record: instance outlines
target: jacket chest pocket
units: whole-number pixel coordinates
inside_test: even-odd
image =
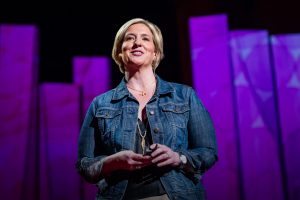
[[[99,129],[101,135],[100,136],[103,143],[105,144],[114,146],[115,140],[115,130],[116,128],[120,123],[121,110],[107,108],[103,109],[104,108],[97,110],[96,115],[97,120]]]
[[[185,128],[186,127],[189,111],[190,109],[188,104],[166,104],[162,106],[162,110],[166,115],[168,120],[171,125],[176,126],[181,128]]]
[[[101,109],[96,112],[96,117],[98,121],[98,125],[101,132],[104,133],[108,132],[113,131],[120,122],[120,120],[121,110],[109,109]]]

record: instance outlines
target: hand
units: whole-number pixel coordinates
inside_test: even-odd
[[[168,147],[164,145],[160,144],[153,144],[149,147],[152,149],[157,148],[151,154],[152,159],[152,163],[154,163],[159,167],[168,166],[166,165],[171,165],[172,167],[176,167],[180,165],[181,161],[180,162],[179,154]]]
[[[149,156],[144,156],[140,154],[134,153],[133,151],[125,150],[126,151],[121,151],[112,155],[107,157],[104,161],[102,170],[107,173],[109,173],[116,170],[126,170],[133,171],[131,170],[141,169],[141,168],[151,164],[151,157]]]

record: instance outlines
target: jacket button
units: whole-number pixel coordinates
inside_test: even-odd
[[[158,133],[159,132],[159,128],[154,128],[154,133]]]
[[[150,115],[154,115],[154,111],[150,111]]]

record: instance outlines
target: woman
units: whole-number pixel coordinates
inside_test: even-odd
[[[159,28],[147,20],[136,18],[125,23],[116,34],[112,53],[112,57],[119,66],[124,78],[117,87],[95,98],[89,108],[82,126],[79,141],[79,155],[77,168],[87,181],[97,184],[98,188],[97,199],[204,199],[205,195],[200,179],[202,174],[214,164],[217,159],[216,142],[214,128],[209,114],[200,101],[191,87],[164,81],[155,74],[155,70],[164,56],[163,51],[163,39]]]

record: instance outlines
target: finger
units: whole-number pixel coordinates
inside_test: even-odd
[[[149,162],[145,162],[140,164],[132,165],[131,168],[133,170],[138,170],[150,165],[151,164],[153,163],[150,161]]]
[[[140,155],[132,157],[133,160],[143,162],[148,162],[153,158],[151,156],[147,155],[144,156],[139,154]]]
[[[166,152],[166,150],[165,150],[163,145],[159,145],[159,144],[155,147],[157,147],[155,151],[153,151],[151,155],[152,157],[156,157]]]
[[[165,153],[163,153],[161,154],[153,159],[152,158],[152,163],[156,163],[167,160],[170,158],[169,154]]]
[[[143,163],[144,162],[133,160],[128,160],[128,165],[131,166],[142,165]]]
[[[168,160],[166,160],[162,162],[157,163],[157,167],[161,167],[166,166],[172,164],[172,162],[169,158]]]
[[[158,144],[156,142],[154,145],[153,143],[150,147],[150,149],[154,151],[155,150],[158,148]]]
[[[144,158],[145,157],[141,154],[137,154],[139,153],[132,152],[132,154],[130,154],[130,158],[136,160],[143,160]]]
[[[141,167],[146,166],[152,164],[152,160],[150,156],[150,159],[144,160],[139,162],[142,164],[139,164],[143,166]]]
[[[158,149],[156,150],[153,152],[152,151],[151,157],[154,158],[158,157],[163,154],[165,153],[160,149]]]

